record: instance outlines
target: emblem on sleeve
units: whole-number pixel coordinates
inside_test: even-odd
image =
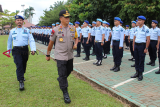
[[[121,32],[123,32],[123,29],[121,29]]]
[[[146,33],[149,33],[149,30],[147,30]]]

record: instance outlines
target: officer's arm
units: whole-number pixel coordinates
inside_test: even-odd
[[[12,32],[10,32],[9,35],[7,45],[7,50],[11,50],[12,48]]]
[[[121,27],[120,34],[120,42],[119,47],[123,47],[124,35],[123,27],[122,29]]]
[[[146,40],[147,38],[146,44],[146,48],[148,48],[150,43],[150,33],[148,28],[146,31]]]
[[[88,38],[87,42],[89,42],[91,34],[91,29],[89,27]]]
[[[160,29],[158,29],[158,39],[157,46],[159,49],[160,37]]]
[[[111,30],[110,28],[109,35],[109,40],[111,37]]]
[[[30,32],[29,35],[29,42],[31,49],[31,51],[36,51],[36,48],[35,41],[32,34]]]
[[[102,28],[102,44],[104,42],[105,34],[105,30],[106,29]],[[108,38],[107,37],[107,39],[108,39]]]

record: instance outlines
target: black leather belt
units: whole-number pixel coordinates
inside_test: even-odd
[[[130,41],[133,41],[133,39],[130,39]]]
[[[87,39],[89,37],[83,37],[83,39]]]
[[[139,46],[140,45],[146,45],[146,43],[136,43],[134,44]]]
[[[113,42],[119,42],[121,40],[113,40]]]
[[[159,40],[149,40],[152,42],[156,41],[157,42]]]
[[[24,46],[16,46],[12,47],[15,48],[19,49],[28,48],[28,45]]]

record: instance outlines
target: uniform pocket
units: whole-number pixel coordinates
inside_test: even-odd
[[[25,41],[29,40],[28,39],[28,35],[26,34],[22,34],[22,39]]]
[[[13,41],[16,41],[17,39],[17,34],[13,34],[12,37]]]

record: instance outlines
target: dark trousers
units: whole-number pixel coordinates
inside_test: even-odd
[[[110,53],[110,41],[107,41],[106,46],[106,54]]]
[[[93,51],[95,54],[95,41],[94,43],[95,39],[95,36],[91,36],[91,47],[93,47]]]
[[[98,60],[102,60],[103,54],[102,56],[103,45],[102,47],[101,42],[96,42],[95,45],[95,49],[96,59]]]
[[[145,57],[146,53],[145,55],[144,50],[146,46],[147,45],[135,45],[134,48],[134,53],[135,63],[135,67],[136,71],[143,72],[144,72],[144,67]]]
[[[45,35],[44,39],[44,43],[46,46],[47,42],[47,39],[48,35]]]
[[[148,48],[150,59],[151,61],[155,61],[157,58],[157,47],[156,46],[158,41],[156,41],[150,40],[150,44]]]
[[[84,50],[84,47],[83,36],[81,38],[81,42]]]
[[[61,89],[66,88],[68,87],[68,83],[67,78],[73,70],[73,59],[71,59],[67,61],[61,60],[56,60],[57,62],[58,73],[59,77],[56,79],[59,81],[59,85]]]
[[[104,55],[107,54],[107,43],[105,39],[104,42],[103,49]]]
[[[128,37],[129,36],[125,36],[125,41],[127,48],[129,46]]]
[[[134,59],[134,55],[133,46],[133,41],[130,41],[130,50],[131,54],[133,57]]]
[[[160,48],[159,49],[158,53],[159,65],[159,69],[160,67]],[[160,46],[160,45],[159,43],[159,48]]]
[[[79,54],[80,56],[81,50],[81,42],[78,42],[77,47],[77,54]],[[78,39],[80,39],[79,37]]]
[[[86,54],[86,56],[90,56],[90,39],[88,44],[86,44],[86,43],[88,39],[89,38],[85,38],[83,39],[84,45],[84,50]]]
[[[114,63],[118,66],[122,65],[121,64],[121,60],[123,56],[123,48],[121,49],[119,49],[119,45],[120,41],[113,41],[113,57]]]
[[[25,74],[27,64],[29,53],[28,47],[21,49],[17,48],[13,48],[12,50],[12,54],[14,59],[14,62],[16,65],[17,70],[16,68],[17,79],[18,81],[23,80],[24,80],[24,72]]]

